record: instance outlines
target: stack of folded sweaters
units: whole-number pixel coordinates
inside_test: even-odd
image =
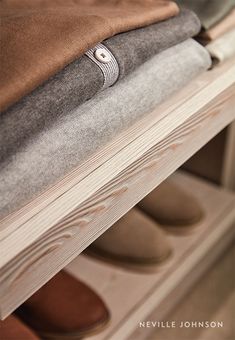
[[[229,58],[235,55],[235,0],[223,0],[225,1],[217,0],[210,1],[208,0],[178,0],[178,3],[184,7],[189,8],[197,13],[202,23],[202,30],[198,38],[207,48],[215,64],[224,61]]]
[[[72,0],[65,1],[59,0],[6,0],[1,2],[1,39],[0,124],[1,192],[0,217],[3,217],[21,207],[58,181],[115,136],[154,108],[211,66],[211,60],[207,50],[192,38],[199,33],[201,26],[199,19],[193,12],[187,9],[179,9],[175,2],[164,0]]]

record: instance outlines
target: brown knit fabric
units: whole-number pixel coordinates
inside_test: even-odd
[[[163,20],[178,14],[178,7],[174,2],[165,0],[52,0],[4,0],[0,2],[1,22],[1,62],[0,99],[1,111],[18,100],[65,66],[97,43],[117,33],[129,30]]]
[[[18,319],[12,315],[8,317],[3,321],[0,321],[0,339],[3,340],[39,340],[39,338],[24,324]]]

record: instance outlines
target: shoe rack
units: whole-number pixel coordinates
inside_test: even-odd
[[[231,187],[234,162],[234,143],[235,97],[235,60],[230,60],[201,76],[124,132],[85,162],[79,166],[59,182],[20,210],[8,216],[0,222],[0,317],[4,318],[58,272],[72,261],[90,244],[153,189],[176,170],[188,159],[211,139],[227,126],[231,127],[224,170],[224,183]],[[202,186],[202,194],[208,201],[208,218],[204,227],[211,248],[221,239],[227,240],[233,229],[232,224],[235,218],[235,202],[233,194],[214,188],[179,175],[178,181],[187,181],[196,187]],[[202,259],[202,255],[207,253],[211,249],[205,249],[197,237],[204,235],[202,230],[191,244],[195,249],[195,257],[189,257],[185,266],[179,266],[179,271],[175,275],[175,281],[181,281]],[[155,285],[161,285],[155,277],[151,276],[147,284],[148,291],[143,292],[142,301],[150,295],[149,304],[156,308],[161,302],[154,294]],[[161,289],[166,290],[163,295],[167,298],[172,290],[177,288],[177,285],[171,287],[169,277],[166,275]],[[145,303],[139,302],[143,315],[147,312]],[[133,316],[129,324],[134,325],[139,312]],[[113,321],[117,330],[121,321],[117,319]],[[128,329],[122,326],[117,336]],[[181,241],[173,240],[179,249]],[[88,260],[78,258],[84,264]],[[119,282],[127,280],[125,275]],[[197,242],[202,248],[197,250]],[[179,264],[183,253],[178,258]],[[218,228],[211,228],[218,224]],[[184,255],[188,251],[186,246]]]
[[[144,335],[148,330],[139,328],[139,321],[152,320],[148,316],[154,309],[154,314],[158,316],[158,320],[164,319],[169,310],[176,305],[192,286],[213,262],[221,252],[232,240],[235,234],[235,208],[234,195],[224,190],[199,179],[193,176],[177,172],[172,176],[172,180],[185,190],[193,193],[202,206],[206,217],[189,233],[185,235],[168,235],[173,246],[173,256],[166,263],[156,268],[156,272],[150,273],[137,273],[130,270],[111,265],[87,256],[82,255],[76,258],[67,268],[68,272],[81,279],[99,292],[110,308],[112,313],[112,321],[109,327],[97,336],[88,339],[92,340],[101,340],[138,339],[138,331],[141,339],[141,329]],[[131,333],[135,331],[135,336]]]

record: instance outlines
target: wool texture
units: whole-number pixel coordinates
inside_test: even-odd
[[[51,124],[57,117],[68,114],[72,110],[87,100],[93,97],[96,93],[102,89],[104,81],[103,73],[97,65],[86,56],[82,57],[70,64],[45,83],[0,115],[0,162],[7,157],[29,138]],[[119,67],[119,80],[129,74],[146,61],[156,54],[197,34],[200,29],[200,22],[194,13],[186,9],[179,15],[163,22],[151,25],[147,27],[120,34],[106,40],[102,43],[110,50],[117,60]]]
[[[5,109],[41,84],[68,64],[80,56],[97,43],[118,33],[141,27],[164,20],[177,14],[179,10],[175,2],[166,0],[65,0],[1,0],[0,5],[0,25],[1,32],[0,36],[1,54],[0,105],[1,110]]]
[[[136,121],[152,110],[160,103],[170,97],[171,94],[180,89],[211,66],[211,59],[206,49],[193,40],[188,40],[166,50],[155,56],[145,63],[115,86],[111,87],[80,106],[68,115],[62,116],[54,121],[53,125],[45,129],[33,138],[29,139],[27,144],[22,147],[4,163],[1,164],[0,179],[0,192],[1,196],[0,213],[1,217],[19,208],[41,193],[87,159],[121,132],[126,129]]]

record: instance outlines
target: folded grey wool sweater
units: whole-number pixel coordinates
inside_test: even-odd
[[[0,177],[0,193],[2,198],[0,204],[0,216],[2,217],[20,207],[54,184],[75,167],[85,160],[102,146],[111,140],[119,133],[127,128],[143,115],[152,110],[161,102],[168,98],[171,94],[185,85],[196,76],[210,67],[212,61],[207,51],[194,40],[190,39],[186,41],[168,49],[155,56],[141,66],[135,71],[116,85],[104,91],[92,99],[83,104],[69,114],[59,117],[53,124],[31,139],[13,155],[6,160],[1,166]]]
[[[194,13],[188,10],[184,10],[178,16],[160,23],[139,29],[117,35],[103,42],[101,47],[107,48],[114,56],[110,67],[106,64],[99,63],[103,70],[97,64],[95,59],[91,59],[86,55],[67,66],[66,68],[5,112],[0,115],[0,159],[1,161],[7,157],[20,145],[32,135],[40,131],[53,122],[55,118],[69,113],[70,111],[94,96],[97,92],[112,84],[112,80],[114,81],[119,80],[132,72],[139,66],[156,54],[197,34],[200,29],[200,24],[199,20]],[[104,73],[106,82],[104,85]]]

